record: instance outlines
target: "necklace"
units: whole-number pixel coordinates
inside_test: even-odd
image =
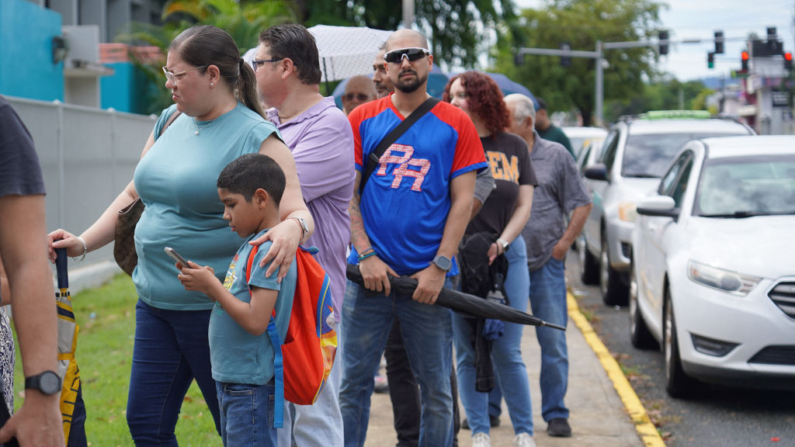
[[[235,107],[237,105],[236,103],[229,107],[223,111],[219,115],[219,116],[214,119],[204,123],[200,126],[198,121],[194,118],[194,124],[196,128],[195,133],[195,135],[199,135],[200,131],[209,126],[226,113]]]

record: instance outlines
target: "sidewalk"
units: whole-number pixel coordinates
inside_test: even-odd
[[[523,332],[522,347],[523,357],[527,366],[530,381],[534,420],[535,440],[538,446],[619,447],[644,446],[615,388],[599,359],[587,342],[583,334],[570,316],[567,331],[569,355],[569,383],[566,401],[571,413],[570,418],[573,434],[572,438],[550,438],[546,432],[546,425],[541,416],[541,402],[539,385],[540,351],[533,328],[529,327]],[[396,436],[392,425],[393,419],[391,405],[388,394],[373,394],[370,421],[365,447],[392,447],[396,445]],[[491,442],[494,447],[512,446],[514,434],[504,401],[500,427],[491,429]],[[460,447],[471,447],[471,431],[461,429],[458,439]],[[465,415],[462,407],[461,414],[463,419]]]

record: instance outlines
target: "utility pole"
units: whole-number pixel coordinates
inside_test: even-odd
[[[604,62],[602,48],[602,41],[596,41],[596,60],[595,99],[595,122],[596,126],[601,126],[603,123],[603,100],[604,96],[603,87],[603,69]]]
[[[406,29],[411,29],[414,21],[415,11],[415,0],[402,0],[402,12],[403,24]]]

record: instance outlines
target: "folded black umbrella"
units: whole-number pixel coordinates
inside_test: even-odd
[[[454,311],[476,317],[502,320],[508,322],[536,326],[544,326],[565,331],[564,327],[546,322],[526,313],[502,304],[495,303],[479,297],[449,289],[443,288],[434,304],[449,308]],[[417,286],[417,281],[409,277],[403,276],[399,277],[390,277],[391,290],[399,294],[412,295]],[[363,279],[357,266],[349,264],[346,273],[348,279],[363,286]]]

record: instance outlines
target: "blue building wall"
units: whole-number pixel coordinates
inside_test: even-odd
[[[60,14],[43,8],[24,0],[0,0],[0,94],[47,101],[64,100],[64,85],[63,62],[52,64],[52,38],[62,34],[61,29],[62,20]]]
[[[111,76],[104,76],[100,79],[101,87],[101,108],[105,109],[112,108],[120,112],[137,113],[139,108],[138,99],[141,96],[135,92],[136,80],[138,76],[137,70],[132,63],[126,62],[120,62],[116,63],[104,64],[113,69],[115,73]]]

